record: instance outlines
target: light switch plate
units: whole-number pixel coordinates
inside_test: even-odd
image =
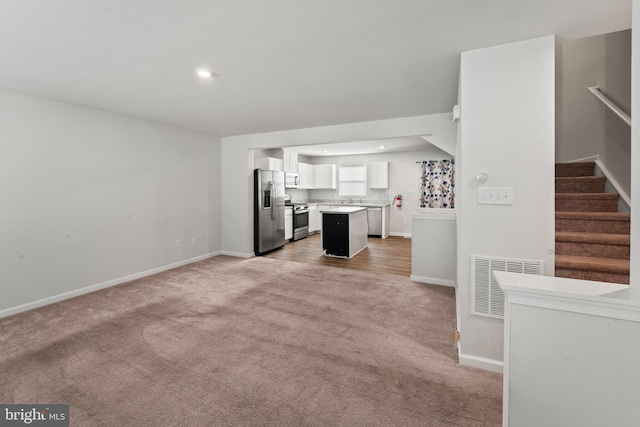
[[[478,190],[478,204],[506,205],[513,205],[513,187],[483,187]]]

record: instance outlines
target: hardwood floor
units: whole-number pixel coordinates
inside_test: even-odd
[[[312,264],[345,268],[379,273],[399,275],[407,277],[411,276],[411,239],[393,236],[384,239],[372,237],[368,237],[368,247],[352,258],[348,259],[329,257],[323,255],[321,235],[318,233],[294,242],[287,243],[284,248],[275,251],[263,256],[270,258],[287,260]]]

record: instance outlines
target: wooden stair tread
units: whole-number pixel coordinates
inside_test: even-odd
[[[562,268],[580,270],[585,270],[609,272],[617,273],[628,274],[630,270],[630,260],[607,258],[591,257],[568,255],[555,255],[555,264],[556,268]]]
[[[556,231],[556,241],[566,242],[589,243],[616,245],[630,246],[630,236],[626,234],[600,233],[584,232],[578,232]]]
[[[622,221],[630,221],[630,214],[621,212],[590,212],[568,211],[556,211],[555,213],[556,219],[597,220]]]

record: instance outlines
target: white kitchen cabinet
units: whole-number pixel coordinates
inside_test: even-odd
[[[283,169],[283,160],[281,159],[270,157],[262,157],[264,158],[260,158],[259,164],[260,169],[267,170],[273,170],[282,171]]]
[[[320,231],[321,216],[318,210],[318,205],[314,203],[308,203],[309,211],[309,232],[311,233]]]
[[[315,188],[314,183],[314,171],[313,169],[314,165],[298,162],[299,185],[298,188],[301,189],[311,189]]]
[[[319,189],[336,189],[336,164],[322,164],[320,165],[313,165],[313,169],[314,187],[312,188]]]
[[[283,153],[283,170],[286,172],[298,172],[298,152],[292,150],[286,149],[282,149]]]
[[[293,237],[293,207],[291,206],[285,206],[285,240],[288,241],[292,239]]]
[[[374,189],[378,188],[381,189],[388,189],[389,186],[388,181],[388,162],[377,162],[373,163],[367,163],[367,187]]]

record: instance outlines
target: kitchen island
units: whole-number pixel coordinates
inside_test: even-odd
[[[359,206],[331,206],[319,211],[322,216],[322,245],[325,256],[351,258],[367,247],[367,235],[368,231],[367,220],[367,208]]]

